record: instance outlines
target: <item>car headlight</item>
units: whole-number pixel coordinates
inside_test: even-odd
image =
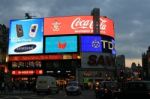
[[[108,89],[105,88],[104,91],[106,93],[108,93]]]

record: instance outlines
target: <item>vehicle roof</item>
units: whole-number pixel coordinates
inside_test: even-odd
[[[56,77],[48,76],[39,76],[37,77],[42,79],[47,78],[53,78],[54,79]]]
[[[78,81],[71,81],[68,83],[78,83]]]
[[[114,83],[114,82],[117,83],[117,81],[103,81],[100,83],[108,83],[106,82],[111,83],[111,82]]]
[[[143,81],[129,81],[126,83],[150,83],[150,81],[146,81],[142,80]]]

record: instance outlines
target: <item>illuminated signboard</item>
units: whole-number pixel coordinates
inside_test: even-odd
[[[44,34],[45,36],[52,35],[59,35],[64,34],[62,35],[67,34],[65,35],[72,34],[93,34],[93,17],[91,16],[69,16],[67,17],[58,17],[44,18]],[[114,24],[112,20],[106,17],[102,17],[101,15],[100,20],[100,34],[109,36],[114,38]]]
[[[81,62],[81,67],[86,68],[97,68],[97,67],[101,68],[105,68],[105,66],[109,66],[107,67],[112,66],[114,66],[115,62],[115,55],[108,53],[100,53],[91,52],[87,53],[82,53]]]
[[[45,53],[51,53],[66,52],[77,52],[77,36],[61,36],[59,37],[46,37],[45,44],[46,49],[45,47]]]
[[[12,75],[35,75],[33,74],[39,75],[43,74],[43,70],[39,69],[35,69],[37,70],[12,70]]]
[[[34,54],[43,53],[43,20],[41,17],[40,19],[36,19],[20,20],[14,20],[10,21],[10,26],[9,43],[9,48],[8,53],[9,55],[20,54]]]
[[[101,37],[99,36],[81,36],[81,51],[84,52],[102,52],[102,50]]]
[[[115,44],[115,40],[112,39],[112,46],[113,44],[112,50],[112,54],[116,54]]]
[[[102,45],[102,52],[107,53],[116,54],[115,45],[115,40],[112,38],[106,36],[102,36],[102,41],[101,39]]]
[[[103,36],[97,35],[95,36],[81,36],[81,52],[102,52],[107,53],[116,54],[115,45],[115,40],[112,38],[107,36]]]

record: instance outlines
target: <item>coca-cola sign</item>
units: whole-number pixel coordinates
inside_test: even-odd
[[[71,28],[76,30],[77,29],[89,29],[87,28],[92,29],[93,27],[93,21],[91,20],[86,20],[82,19],[79,17],[78,17],[74,20],[73,21],[71,24]]]
[[[44,21],[44,35],[59,35],[66,34],[64,35],[73,34],[94,34],[93,31],[93,17],[91,16],[69,16],[67,17],[59,17],[45,18]],[[100,17],[100,34],[105,35],[112,37],[114,37],[114,25],[112,20],[106,17]]]
[[[71,28],[74,29],[89,29],[87,28],[92,29],[93,29],[93,20],[84,20],[83,18],[83,20],[79,17],[78,17],[74,20],[73,21],[71,25]],[[105,30],[106,28],[106,23],[107,21],[100,18],[100,24],[101,22],[100,27],[101,30]]]

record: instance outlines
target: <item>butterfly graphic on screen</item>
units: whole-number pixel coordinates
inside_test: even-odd
[[[65,49],[66,47],[66,42],[64,43],[58,42],[58,48],[61,49]]]

